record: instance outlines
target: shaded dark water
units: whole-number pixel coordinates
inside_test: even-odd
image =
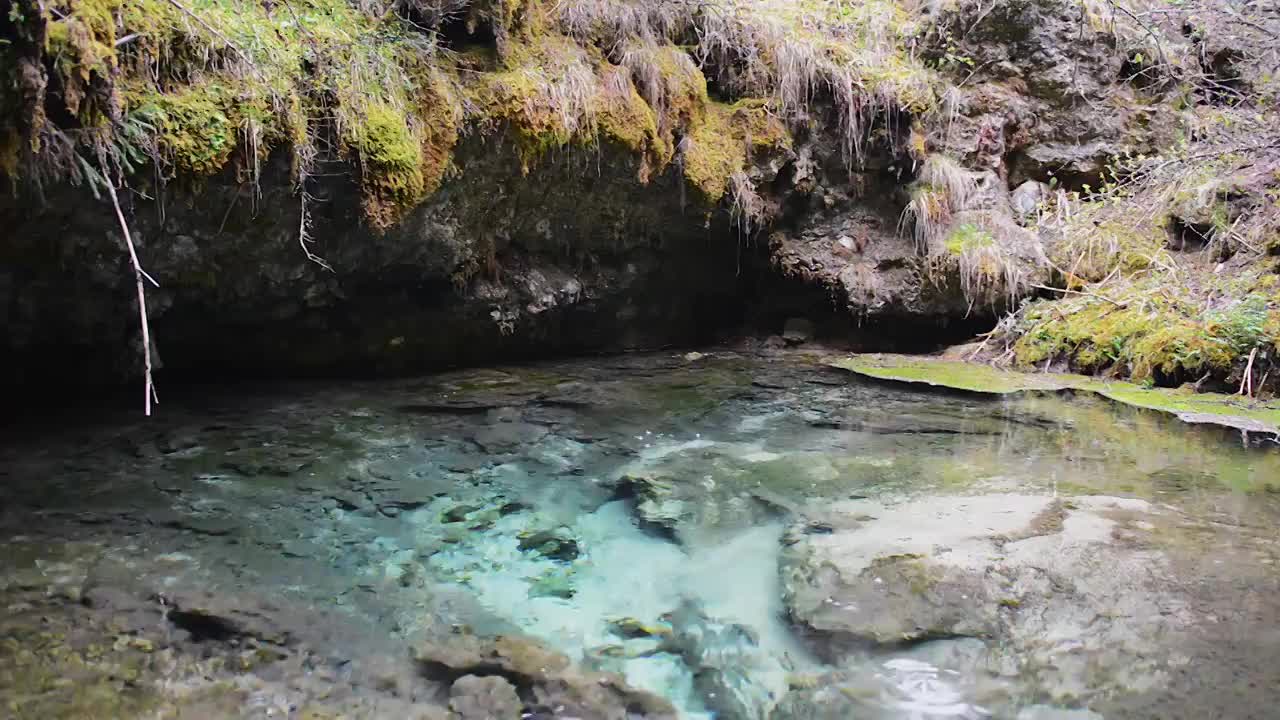
[[[0,637],[0,693],[14,717],[75,717],[90,705],[79,686],[111,699],[104,716],[145,716],[187,703],[198,682],[185,673],[183,696],[153,658],[233,641],[248,622],[312,642],[317,623],[292,608],[323,609],[326,640],[343,648],[342,668],[370,663],[443,626],[535,637],[582,667],[622,674],[632,686],[665,696],[690,718],[924,718],[1263,717],[1280,693],[1280,581],[1277,577],[1280,454],[1242,447],[1231,435],[1180,426],[1167,418],[1091,400],[961,398],[862,384],[803,355],[763,357],[719,353],[700,359],[654,355],[462,372],[412,381],[283,387],[262,394],[219,394],[164,407],[150,423],[131,416],[14,433],[0,452],[0,585],[11,614]],[[158,608],[153,619],[104,631],[106,645],[142,646],[147,627],[163,630],[132,677],[118,677],[72,642],[93,683],[63,684],[62,645],[35,645],[51,597],[79,607],[89,589],[132,586]],[[231,671],[267,678],[209,713],[231,717],[291,717],[324,700],[324,681],[268,658]],[[209,607],[170,616],[194,592]],[[148,688],[136,708],[119,699]],[[239,598],[270,598],[246,611]]]

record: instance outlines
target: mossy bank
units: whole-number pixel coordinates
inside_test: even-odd
[[[1221,55],[1226,44],[1266,43],[1267,33],[1221,26],[1212,8],[1175,8],[1154,25],[1126,6],[1053,0],[941,3],[745,0],[685,2],[502,0],[291,0],[279,4],[246,0],[14,0],[0,22],[0,219],[10,231],[0,245],[0,302],[15,386],[56,378],[118,383],[141,370],[136,290],[121,227],[128,227],[147,277],[153,358],[170,374],[383,374],[510,358],[698,343],[744,333],[775,334],[790,316],[817,321],[820,332],[866,349],[928,349],[1000,324],[1001,361],[1218,390],[1243,382],[1254,394],[1271,392],[1280,314],[1274,264],[1276,174],[1268,139],[1275,80],[1243,59]]]

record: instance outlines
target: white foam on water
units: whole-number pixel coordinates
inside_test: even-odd
[[[743,416],[736,425],[735,431],[745,433],[762,431],[771,421],[780,418],[785,417],[789,414],[784,411],[777,411],[760,414]]]
[[[679,547],[636,528],[625,501],[608,502],[595,512],[582,516],[573,529],[584,552],[574,564],[574,597],[570,600],[535,598],[529,600],[530,611],[524,613],[528,631],[558,643],[563,649],[572,651],[617,642],[608,631],[608,620],[615,618],[632,617],[647,622],[655,622],[659,615],[672,609],[679,599],[678,587],[670,580],[688,560]]]
[[[905,658],[898,658],[883,663],[884,673],[879,673],[875,676],[883,685],[882,702],[887,709],[894,711],[895,715],[912,720],[940,720],[944,718],[953,718],[959,720],[981,720],[991,715],[987,710],[968,701],[966,690],[963,686],[963,677],[954,671],[942,670],[926,662]]]
[[[699,438],[695,439],[677,442],[660,442],[656,445],[648,444],[639,454],[643,460],[655,460],[664,458],[671,455],[681,453],[686,451],[700,449],[713,446],[716,442],[706,439]]]
[[[439,572],[469,586],[484,607],[581,661],[594,649],[622,644],[611,630],[611,621],[628,618],[653,625],[687,599],[697,601],[711,620],[748,626],[760,639],[758,681],[779,692],[785,689],[785,672],[778,661],[784,654],[807,665],[805,653],[782,623],[781,592],[777,570],[781,524],[777,523],[751,528],[688,550],[638,528],[626,501],[613,501],[579,517],[570,527],[582,554],[568,566],[519,549],[519,533],[538,523],[538,514],[519,513],[499,518],[493,526],[433,555],[429,563]],[[619,661],[624,674],[633,685],[668,697],[691,718],[706,717],[687,666],[674,654],[664,652]],[[571,572],[572,598],[529,596],[538,577],[550,572]]]

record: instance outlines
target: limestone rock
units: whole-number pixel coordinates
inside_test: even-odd
[[[1062,709],[1039,705],[1023,708],[1018,714],[1016,720],[1104,720],[1103,715],[1086,710]]]
[[[490,639],[463,632],[455,632],[440,636],[430,636],[421,640],[415,648],[415,659],[430,670],[437,669],[448,672],[487,674],[501,673],[506,676],[533,682],[542,681],[569,668],[569,659],[530,638],[514,635],[502,635]]]
[[[513,686],[504,678],[496,676],[487,676],[465,675],[454,682],[450,689],[450,708],[460,716],[460,720],[517,720],[521,717],[522,704]]]
[[[787,511],[783,500],[775,497],[765,489],[755,487],[750,478],[742,478],[730,472],[698,472],[695,467],[688,467],[677,477],[673,474],[625,474],[617,482],[618,493],[632,496],[636,514],[645,525],[662,533],[678,538],[684,533],[736,527],[751,527]]]
[[[635,718],[650,718],[656,720],[675,720],[676,712],[667,700],[630,687],[621,677],[611,674],[587,672],[573,666],[567,657],[531,638],[515,635],[503,635],[487,639],[464,631],[425,636],[415,645],[413,657],[428,677],[459,677],[467,675],[499,676],[512,685],[527,689],[531,700],[526,706],[531,712],[550,712],[559,717],[577,717],[604,720],[631,720]]]
[[[1028,180],[1014,189],[1011,195],[1011,202],[1015,216],[1021,224],[1025,224],[1034,217],[1040,206],[1048,197],[1049,187],[1044,183],[1033,180]]]
[[[825,685],[820,687],[798,689],[788,693],[770,715],[770,720],[845,720],[858,717],[863,708],[841,686]]]
[[[1166,584],[1163,557],[1122,544],[1117,523],[1153,510],[1143,501],[1087,496],[1064,501],[1038,496],[994,495],[967,497],[928,497],[888,506],[863,499],[838,503],[829,514],[835,517],[863,516],[862,523],[835,523],[827,534],[805,533],[802,524],[792,531],[782,570],[785,599],[791,618],[808,634],[817,653],[835,662],[868,643],[887,648],[903,641],[964,636],[985,640],[991,654],[983,661],[1008,673],[1037,671],[1051,697],[1073,698],[1111,688],[1141,690],[1161,681],[1158,638],[1190,623],[1190,615],[1181,596],[1162,591]],[[1097,676],[1105,668],[1108,682],[1085,687],[1082,678]]]
[[[519,421],[505,422],[499,421],[476,430],[470,437],[485,453],[496,454],[510,453],[527,444],[531,444],[548,434],[547,427]]]

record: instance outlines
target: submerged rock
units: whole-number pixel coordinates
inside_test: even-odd
[[[450,689],[450,708],[459,716],[459,720],[503,720],[519,718],[522,710],[522,704],[513,686],[504,678],[496,676],[487,676],[465,675],[454,682]]]
[[[552,717],[575,717],[605,720],[631,720],[635,718],[652,718],[658,720],[676,720],[676,711],[669,701],[629,686],[619,675],[584,671],[574,666],[567,657],[531,638],[509,635],[486,638],[465,632],[427,635],[414,648],[413,657],[429,678],[456,678],[454,685],[465,676],[499,677],[521,691],[524,711],[532,714],[547,713]],[[469,681],[463,690],[469,691],[475,681]]]
[[[1041,705],[1036,705],[1024,708],[1018,713],[1016,720],[1105,720],[1102,715],[1088,710],[1072,709],[1062,709]]]
[[[877,557],[855,575],[846,575],[840,570],[834,576],[814,578],[823,598],[794,599],[799,603],[812,606],[804,616],[807,626],[820,632],[838,632],[853,639],[885,644],[958,636],[983,637],[991,634],[997,622],[997,605],[989,596],[990,591],[984,577],[927,560],[922,554],[906,553]]]
[[[563,529],[556,530],[535,531],[521,537],[518,546],[520,550],[537,553],[549,559],[566,562],[576,559],[580,553],[578,542],[573,538],[567,536],[567,531]]]
[[[552,597],[564,599],[572,598],[576,594],[575,581],[572,569],[553,568],[531,580],[528,592],[530,598],[543,597]]]
[[[666,475],[626,474],[617,483],[618,494],[632,498],[635,512],[642,524],[677,539],[693,534],[756,526],[770,521],[787,512],[789,504],[759,486],[757,479],[739,471],[696,475],[696,467],[689,467],[685,477],[677,478]]]
[[[721,622],[707,616],[696,603],[686,601],[666,617],[672,627],[672,632],[664,641],[662,647],[681,656],[694,675],[694,686],[708,707],[724,720],[764,720],[784,688],[773,682],[785,676],[780,659],[762,650],[757,632],[741,624]]]
[[[842,687],[830,685],[820,687],[798,689],[787,694],[781,702],[769,716],[770,720],[846,720],[857,717],[862,708]]]
[[[518,421],[499,421],[478,429],[470,435],[470,439],[485,452],[494,455],[512,453],[545,437],[549,430],[544,426]]]
[[[824,658],[839,663],[866,648],[890,648],[925,639],[964,636],[985,639],[991,652],[984,662],[1004,674],[1034,674],[1050,698],[1075,698],[1116,689],[1143,689],[1159,682],[1166,662],[1173,662],[1166,637],[1189,623],[1183,599],[1166,590],[1165,560],[1157,553],[1141,550],[1117,526],[1153,510],[1143,501],[1103,497],[1083,497],[1060,501],[1047,496],[994,495],[966,497],[929,497],[888,505],[861,499],[835,504],[831,517],[848,518],[823,535],[794,530],[782,569],[788,613]]]

